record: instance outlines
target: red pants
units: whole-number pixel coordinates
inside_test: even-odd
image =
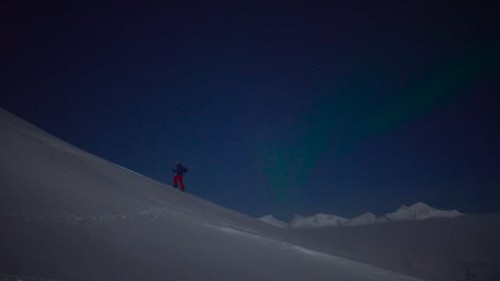
[[[179,182],[180,182],[180,186],[182,191],[184,192],[185,191],[185,187],[183,181],[183,176],[181,175],[175,175],[174,178],[174,187],[178,188],[177,187]]]

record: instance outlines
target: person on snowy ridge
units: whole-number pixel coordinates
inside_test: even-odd
[[[184,192],[185,191],[185,187],[183,181],[183,174],[187,172],[188,170],[187,168],[182,165],[180,161],[177,161],[176,164],[176,168],[172,170],[175,174],[174,178],[174,182],[173,186],[176,188],[178,187],[178,183],[180,183],[181,190]]]

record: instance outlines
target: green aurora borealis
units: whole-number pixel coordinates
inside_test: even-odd
[[[275,206],[287,206],[299,198],[302,191],[306,189],[312,171],[320,158],[328,149],[333,149],[335,158],[328,161],[336,161],[347,155],[356,142],[374,135],[386,133],[424,115],[440,106],[447,105],[463,97],[467,90],[499,63],[499,44],[493,44],[488,47],[478,48],[445,65],[428,72],[425,79],[408,84],[397,93],[382,98],[361,81],[356,81],[340,88],[335,85],[323,88],[338,90],[319,90],[325,92],[304,115],[289,135],[279,138],[265,149],[265,171],[273,198]]]

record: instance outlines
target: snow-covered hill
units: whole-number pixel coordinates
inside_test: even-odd
[[[66,143],[0,109],[0,280],[236,280],[390,280],[418,280],[398,273],[324,252],[321,247],[310,248],[311,242],[292,231],[269,226],[257,220],[184,193],[99,158]]]
[[[288,224],[277,219],[274,216],[270,215],[265,215],[267,216],[260,217],[259,220],[268,224],[281,228],[286,228],[290,226]]]

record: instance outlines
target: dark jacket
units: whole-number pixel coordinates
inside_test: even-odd
[[[189,170],[182,165],[183,164],[178,164],[174,170],[173,168],[173,173],[174,171],[177,175],[181,175],[181,176]]]

